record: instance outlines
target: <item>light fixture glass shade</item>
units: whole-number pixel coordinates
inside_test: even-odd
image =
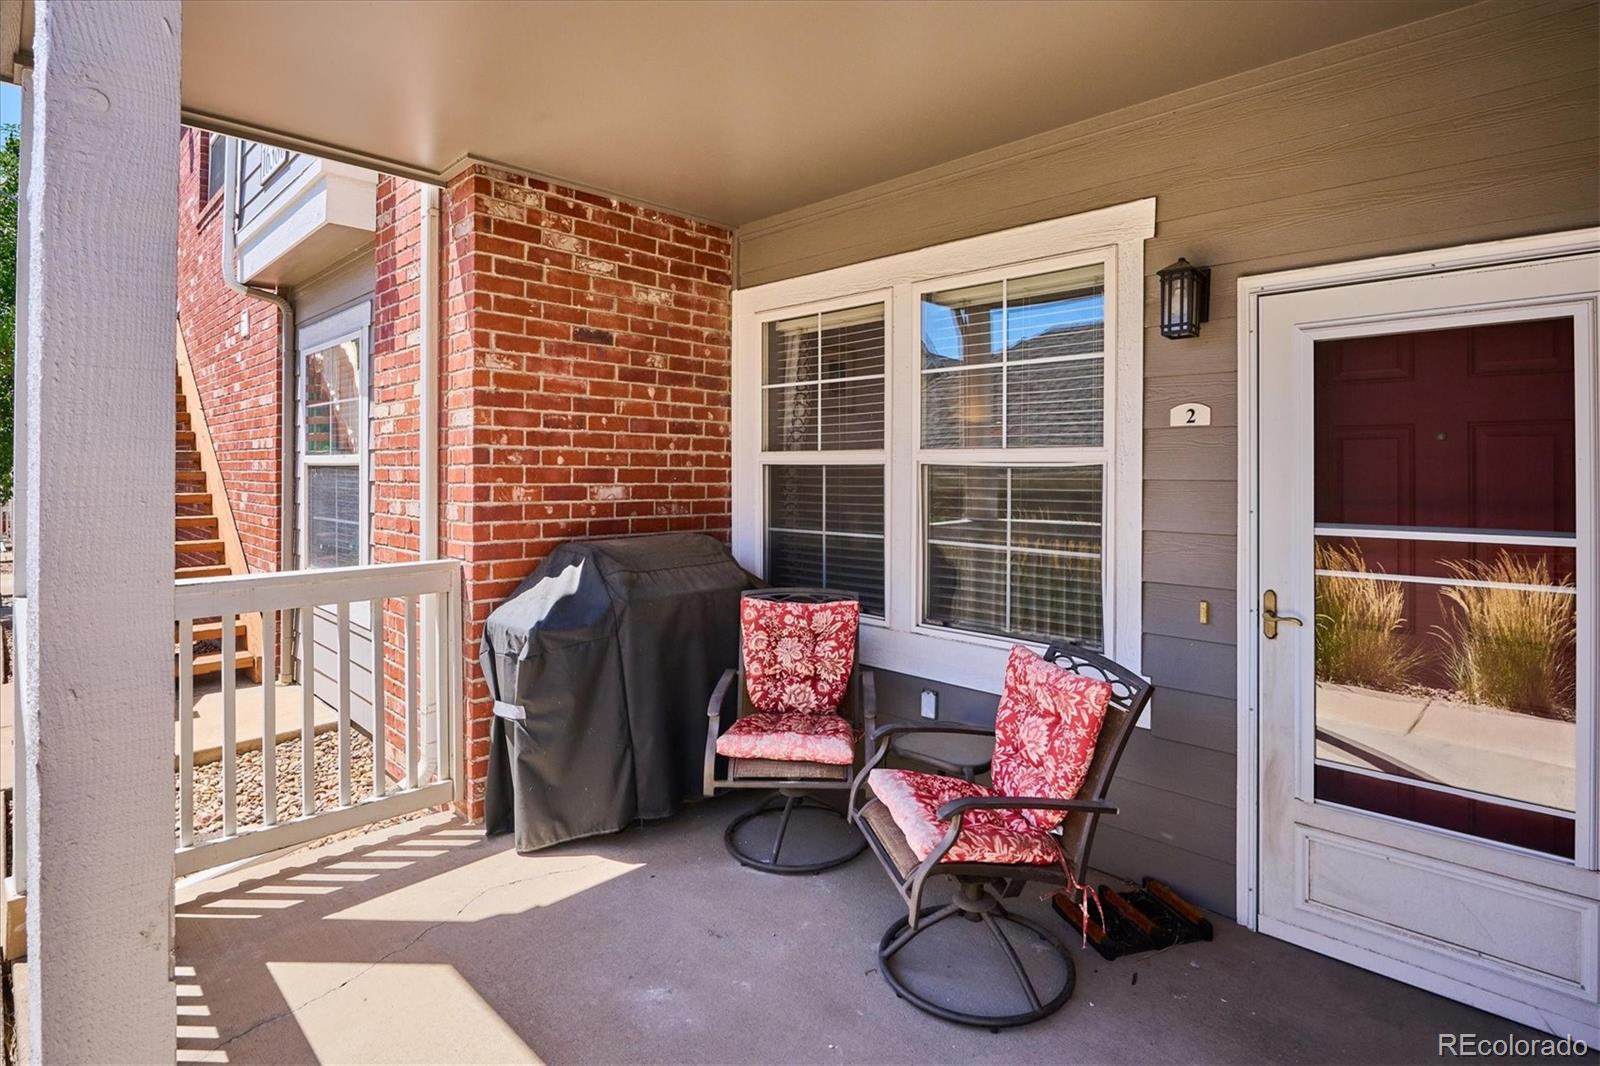
[[[1200,325],[1209,320],[1209,268],[1197,268],[1181,257],[1177,262],[1159,271],[1160,287],[1160,326],[1163,337],[1177,339],[1196,337],[1200,332]]]

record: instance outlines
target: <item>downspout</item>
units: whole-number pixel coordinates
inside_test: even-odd
[[[221,261],[223,279],[230,288],[243,295],[272,303],[278,309],[279,355],[282,385],[280,404],[281,409],[280,528],[279,569],[285,571],[295,569],[296,519],[294,476],[296,457],[295,440],[298,372],[294,308],[288,299],[278,292],[245,284],[239,281],[236,258],[236,230],[240,139],[229,136],[226,140]],[[293,683],[294,611],[280,612],[278,641],[278,682]]]
[[[434,185],[422,184],[420,217],[419,372],[419,558],[425,561],[439,558],[439,237],[440,189]],[[444,779],[440,763],[438,721],[440,698],[437,597],[424,597],[421,612],[423,654],[419,679],[423,695],[420,727],[423,732],[422,756],[415,779],[425,784],[436,771]]]

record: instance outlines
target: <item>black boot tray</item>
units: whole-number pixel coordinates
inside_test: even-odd
[[[1140,889],[1123,893],[1104,884],[1099,887],[1100,908],[1089,905],[1087,929],[1081,924],[1082,910],[1066,893],[1058,893],[1053,899],[1053,907],[1072,927],[1085,934],[1089,943],[1107,960],[1195,941],[1211,941],[1214,929],[1204,914],[1163,883],[1146,877]]]

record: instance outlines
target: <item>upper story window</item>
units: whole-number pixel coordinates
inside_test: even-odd
[[[215,133],[209,132],[204,135],[207,139],[206,166],[203,204],[209,204],[216,195],[222,191],[226,170],[225,160],[228,137]]]
[[[1079,639],[1136,668],[1140,660],[1143,241],[1153,235],[1154,201],[1143,201],[736,292],[734,360],[734,548],[739,560],[774,584],[825,585],[859,592],[864,610],[862,657],[869,665],[996,691],[1010,643]]]

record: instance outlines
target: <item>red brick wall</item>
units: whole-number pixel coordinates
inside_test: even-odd
[[[727,538],[730,522],[730,357],[731,233],[713,225],[477,165],[453,179],[443,198],[444,448],[442,551],[464,562],[469,817],[481,817],[490,702],[476,661],[482,622],[555,543],[568,538],[698,530]]]
[[[180,326],[200,394],[204,416],[223,474],[229,503],[251,571],[277,570],[279,545],[280,391],[277,310],[269,303],[242,296],[225,285],[221,272],[221,193],[202,204],[206,182],[208,137],[200,131],[185,127],[180,140],[178,310]],[[241,312],[248,312],[248,333],[241,329]]]

